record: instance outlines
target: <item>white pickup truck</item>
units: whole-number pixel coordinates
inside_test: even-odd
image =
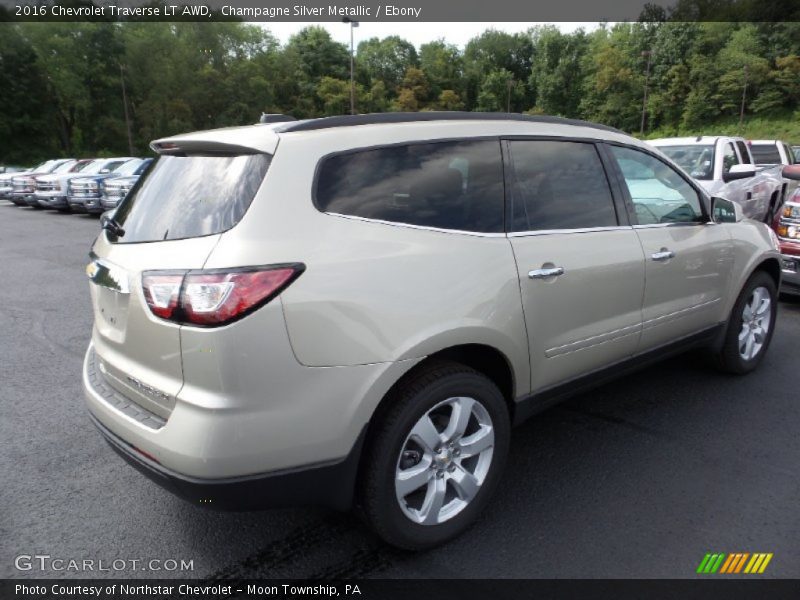
[[[769,223],[782,199],[784,190],[781,175],[781,166],[769,167],[760,167],[756,165],[747,143],[743,138],[719,136],[698,136],[696,137],[668,138],[649,140],[648,143],[657,148],[680,166],[712,196],[724,197],[740,204],[746,217]]]
[[[776,166],[780,167],[792,165],[800,163],[796,158],[792,149],[788,144],[780,140],[751,140],[748,144],[749,148],[757,166],[772,171]],[[783,178],[783,183],[780,204],[781,204],[793,195],[798,186],[798,182],[794,180]]]

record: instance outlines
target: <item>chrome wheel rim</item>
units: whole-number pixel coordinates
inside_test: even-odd
[[[418,420],[405,439],[396,463],[395,488],[397,500],[405,516],[415,523],[423,525],[437,525],[449,520],[461,512],[472,502],[484,483],[490,469],[494,446],[494,427],[489,413],[479,401],[468,397],[451,397],[436,405]]]
[[[745,360],[751,360],[761,352],[770,329],[772,317],[771,310],[772,301],[768,290],[764,287],[756,287],[742,310],[742,325],[738,339],[740,357]]]

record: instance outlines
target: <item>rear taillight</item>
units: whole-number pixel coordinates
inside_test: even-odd
[[[180,323],[202,326],[217,326],[232,322],[246,315],[267,303],[292,283],[306,269],[301,263],[263,267],[227,270],[156,272],[145,272],[141,277],[146,303],[155,316]]]

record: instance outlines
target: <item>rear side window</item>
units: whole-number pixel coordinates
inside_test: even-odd
[[[324,159],[319,169],[315,197],[317,207],[324,212],[413,225],[471,232],[494,233],[503,231],[504,194],[500,141],[457,141],[400,145],[366,150],[332,156]]]
[[[510,230],[519,232],[616,226],[618,222],[607,178],[595,146],[591,142],[531,141],[509,141],[510,156],[513,167],[512,186],[512,222]]]
[[[781,164],[781,160],[778,148],[776,144],[752,144],[750,149],[754,157],[755,162],[758,164]]]
[[[268,154],[227,156],[161,156],[116,211],[115,219],[126,232],[120,239],[109,238],[120,243],[145,242],[190,238],[221,233],[235,226],[247,211],[266,174],[271,158]]]

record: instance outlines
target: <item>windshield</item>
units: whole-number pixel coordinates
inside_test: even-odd
[[[704,180],[712,179],[713,175],[714,155],[714,145],[672,145],[670,146],[659,146],[660,150],[687,172],[695,179]]]
[[[87,175],[98,174],[103,170],[113,171],[117,167],[125,161],[99,160],[95,161],[82,172]]]
[[[91,161],[81,161],[74,165],[73,168],[69,171],[72,173],[82,172],[93,162]]]
[[[70,160],[63,163],[51,172],[57,174],[61,174],[70,172],[75,165],[75,161]]]
[[[133,175],[141,165],[143,161],[140,159],[131,159],[133,160],[126,161],[115,170],[114,169],[114,173],[120,176],[126,176]]]
[[[150,158],[147,159],[144,159],[139,166],[134,174],[135,175],[141,175],[148,167],[152,162],[154,160]]]
[[[109,232],[109,240],[122,243],[145,242],[191,238],[220,233],[231,228],[239,222],[249,207],[265,176],[271,159],[268,154],[223,156],[161,156],[119,207],[114,218],[126,233],[119,239]]]

